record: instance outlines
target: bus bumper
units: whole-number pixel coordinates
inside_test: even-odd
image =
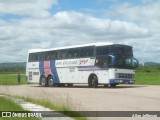
[[[110,79],[109,82],[111,84],[134,84],[135,82],[135,80],[131,79]]]

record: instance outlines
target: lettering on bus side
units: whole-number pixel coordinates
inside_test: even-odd
[[[78,64],[78,60],[63,60],[59,61],[56,61],[56,67],[60,67],[73,66],[77,66]]]
[[[84,60],[80,60],[80,66],[82,64],[86,64],[88,61],[88,59],[82,59]]]
[[[72,60],[74,61],[65,61],[64,60],[63,65],[77,65],[77,60]]]
[[[56,65],[62,65],[62,61],[58,61],[57,63],[56,61]]]

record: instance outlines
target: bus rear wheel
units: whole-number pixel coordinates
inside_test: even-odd
[[[41,84],[43,87],[47,87],[48,85],[48,81],[45,76],[41,76],[40,82],[41,80]]]
[[[112,88],[116,87],[117,84],[110,84],[111,89]]]
[[[55,86],[54,80],[53,76],[49,76],[48,79],[48,83],[49,87],[51,87]]]
[[[55,85],[58,87],[65,87],[65,84],[63,83],[59,83]]]

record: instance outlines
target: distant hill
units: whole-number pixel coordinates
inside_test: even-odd
[[[3,72],[16,72],[20,70],[21,71],[25,71],[26,66],[26,62],[19,62],[21,63],[16,62],[14,63],[0,63],[0,71]]]
[[[144,66],[160,66],[160,63],[150,62],[146,62],[145,61]]]

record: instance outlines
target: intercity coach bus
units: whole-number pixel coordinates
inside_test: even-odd
[[[57,86],[73,86],[73,84],[88,84],[89,87],[98,87],[98,85],[102,85],[107,86],[114,87],[119,84],[135,84],[135,68],[139,65],[138,60],[133,57],[133,51],[131,46],[121,44],[107,43],[92,43],[94,44],[89,44],[57,48],[53,49],[33,49],[29,50],[27,63],[26,68],[26,76],[28,83],[38,83],[38,84],[46,87]]]

